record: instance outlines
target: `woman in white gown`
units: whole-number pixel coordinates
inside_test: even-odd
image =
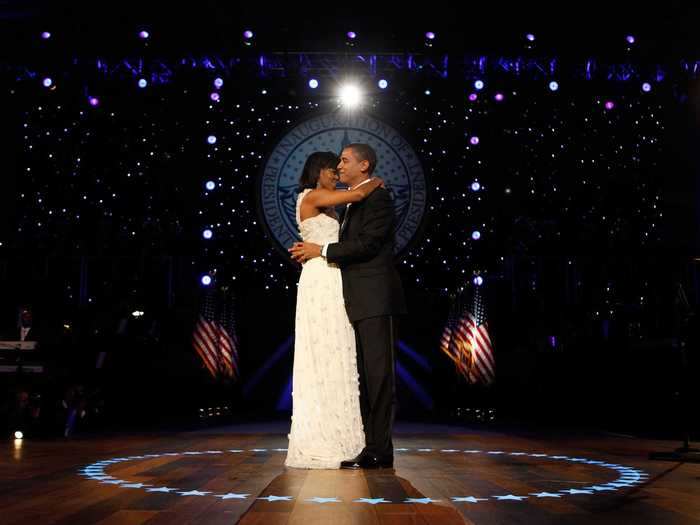
[[[341,461],[354,457],[364,448],[365,440],[359,402],[359,377],[357,367],[354,329],[348,319],[344,304],[341,273],[337,265],[327,263],[325,258],[317,257],[304,263],[298,284],[296,308],[292,396],[293,408],[288,450],[285,466],[297,468],[338,469]],[[354,190],[336,192],[338,157],[331,152],[315,152],[308,157],[302,173],[296,207],[296,220],[303,240],[321,245],[338,241],[340,226],[333,206],[360,201],[382,184],[381,179],[375,178]]]

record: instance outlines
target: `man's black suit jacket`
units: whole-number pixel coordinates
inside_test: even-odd
[[[351,322],[378,316],[406,314],[406,307],[404,293],[399,276],[394,264],[394,240],[393,233],[395,221],[394,206],[388,191],[380,187],[375,190],[364,200],[351,205],[347,210],[340,236],[340,242],[329,244],[326,255],[328,262],[337,264],[341,268],[346,309]]]

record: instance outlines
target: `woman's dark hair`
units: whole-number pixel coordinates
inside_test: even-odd
[[[306,189],[316,189],[321,170],[326,169],[336,169],[339,162],[338,156],[331,152],[313,152],[307,159],[302,172],[299,182],[299,190],[300,192]]]

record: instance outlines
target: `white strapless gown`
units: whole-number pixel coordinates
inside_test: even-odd
[[[293,410],[287,457],[285,463],[287,467],[329,469],[339,468],[341,460],[353,458],[363,449],[365,441],[359,401],[359,377],[357,367],[354,329],[348,319],[344,304],[341,273],[338,267],[319,257],[304,263],[297,289],[293,375]],[[321,244],[339,241],[339,222],[333,218],[323,214],[301,221],[299,212],[301,201],[310,190],[306,190],[297,197],[296,218],[303,241]]]

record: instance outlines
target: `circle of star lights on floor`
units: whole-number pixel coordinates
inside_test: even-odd
[[[561,461],[589,465],[613,470],[620,474],[618,478],[611,482],[583,487],[562,489],[555,492],[536,492],[524,494],[472,495],[456,495],[450,497],[451,502],[474,504],[490,501],[524,501],[529,499],[552,498],[560,498],[575,495],[590,495],[615,491],[645,482],[649,475],[638,468],[579,457],[539,453],[475,450],[419,448],[414,449],[398,448],[394,452],[403,453],[408,452],[450,454],[482,454],[492,456],[518,456],[534,458],[544,461]],[[220,500],[249,500],[252,494],[231,492],[220,494],[186,487],[180,488],[164,486],[158,486],[116,478],[108,474],[105,469],[112,465],[130,461],[171,456],[196,456],[255,453],[286,452],[283,448],[255,448],[247,450],[239,449],[173,452],[117,457],[93,463],[79,470],[81,475],[104,484],[130,489],[141,489],[149,493],[171,493],[183,497],[213,497]],[[355,499],[351,501],[360,504],[406,503],[421,504],[439,503],[444,500],[427,497],[421,498],[407,498],[402,501],[393,501],[381,497]],[[304,500],[310,503],[323,504],[345,502],[337,497],[314,497]],[[283,495],[269,495],[252,498],[272,502],[296,500],[293,496]]]

